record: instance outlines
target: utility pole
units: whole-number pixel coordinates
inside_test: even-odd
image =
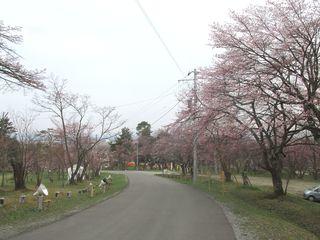
[[[194,134],[193,145],[193,182],[195,185],[197,178],[197,174],[198,170],[197,163],[197,154],[198,136],[198,132],[197,130]],[[193,78],[194,84],[194,90],[193,88],[194,93],[194,97],[193,112],[194,110],[193,120],[195,123],[196,119],[197,99],[197,72],[195,68],[193,72],[194,76],[194,80]]]
[[[137,142],[136,155],[136,169],[138,172],[139,168],[139,141],[137,138]]]
[[[197,71],[195,68],[194,70],[188,73],[188,76],[193,73],[194,77],[193,80],[189,79],[183,79],[178,81],[193,81],[193,99],[194,97],[193,106],[193,121],[195,122],[197,118],[196,113],[198,99],[197,98]],[[197,163],[197,154],[198,138],[198,134],[199,134],[197,130],[195,130],[193,138],[193,174],[192,179],[194,184],[195,183],[197,179],[198,166]]]

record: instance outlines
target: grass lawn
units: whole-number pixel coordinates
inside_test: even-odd
[[[211,195],[217,200],[227,206],[241,221],[241,227],[243,231],[252,233],[256,239],[284,239],[282,240],[295,239],[299,240],[308,239],[320,239],[320,203],[309,202],[294,194],[290,194],[282,199],[276,199],[272,197],[272,189],[268,187],[246,187],[232,183],[222,183],[214,179],[210,183],[210,187],[208,178],[200,177],[195,186]],[[191,178],[183,179],[177,178],[176,181],[185,184],[192,185]]]
[[[0,208],[0,240],[2,235],[13,234],[10,232],[18,232],[40,225],[44,222],[49,222],[58,219],[62,216],[75,212],[97,203],[126,187],[128,182],[126,176],[122,174],[111,174],[113,179],[112,185],[105,193],[97,187],[101,179],[109,173],[104,172],[99,178],[93,179],[90,182],[92,182],[94,186],[94,196],[90,197],[89,193],[79,194],[78,191],[87,187],[90,181],[85,181],[76,185],[67,185],[63,186],[62,182],[55,179],[52,184],[47,178],[43,179],[43,183],[47,188],[50,194],[44,199],[50,199],[51,203],[48,207],[41,211],[37,210],[37,203],[36,198],[32,195],[35,190],[35,182],[29,178],[26,190],[20,191],[13,191],[13,181],[9,176],[9,181],[5,188],[0,188],[0,197],[5,197],[5,205]],[[19,203],[19,197],[22,193],[26,195],[26,203],[21,205]],[[64,194],[56,198],[53,194],[58,191]],[[72,197],[68,198],[65,193],[71,191],[72,193]]]
[[[295,194],[301,196],[304,190],[308,188],[310,188],[314,186],[320,185],[320,180],[317,181],[310,178],[308,179],[291,179],[288,186],[288,190],[287,191],[292,194]],[[271,176],[249,176],[250,182],[251,180],[252,185],[259,187],[272,187],[272,183]],[[242,177],[240,175],[236,175],[236,177],[240,182],[242,181]],[[219,175],[213,175],[213,177],[217,180],[219,179]],[[285,184],[286,180],[287,179],[283,178],[283,184]]]

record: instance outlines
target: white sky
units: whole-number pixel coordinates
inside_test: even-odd
[[[69,90],[76,93],[89,95],[95,104],[103,106],[116,106],[154,98],[160,95],[165,95],[155,100],[118,108],[118,112],[127,120],[126,126],[134,129],[138,122],[145,120],[151,124],[172,107],[177,101],[176,95],[183,86],[177,84],[177,80],[183,77],[163,47],[134,0],[57,0],[53,1],[45,0],[0,0],[1,4],[0,13],[0,19],[7,25],[17,25],[23,27],[22,34],[25,41],[15,49],[23,56],[25,65],[31,68],[46,69],[47,75],[54,74],[69,81]],[[139,0],[142,5],[179,64],[185,75],[195,68],[210,65],[212,56],[212,49],[208,46],[209,26],[214,21],[226,22],[229,9],[237,9],[245,7],[258,0],[149,0]],[[0,111],[22,111],[33,107],[31,101],[33,91],[24,92],[20,91],[0,95]],[[152,126],[154,130],[172,121],[175,116],[176,109]],[[51,125],[50,120],[45,116],[40,116],[37,123],[38,128],[45,128]]]

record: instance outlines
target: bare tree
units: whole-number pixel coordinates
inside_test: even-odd
[[[57,132],[57,136],[61,136],[62,140],[65,150],[65,160],[68,164],[68,165],[72,166],[73,164],[70,151],[69,142],[67,138],[67,120],[68,110],[70,109],[70,105],[68,103],[68,94],[65,89],[66,87],[66,80],[60,80],[53,76],[45,93],[41,96],[35,96],[34,101],[35,104],[40,107],[40,111],[46,112],[52,114],[52,120],[55,125],[60,127],[58,128],[62,131]]]
[[[22,189],[26,188],[25,183],[27,172],[30,167],[33,158],[35,153],[34,143],[35,141],[36,133],[33,129],[34,116],[30,114],[20,114],[14,117],[14,123],[16,131],[15,137],[11,139],[9,149],[8,158],[13,170],[15,185],[15,190]]]
[[[0,80],[2,80],[1,87],[4,89],[13,89],[16,87],[27,87],[39,89],[44,89],[44,86],[42,82],[43,74],[44,71],[34,70],[28,70],[21,64],[20,59],[21,58],[17,53],[10,45],[15,44],[21,43],[23,37],[19,34],[21,27],[13,27],[4,25],[2,21],[0,21]]]
[[[80,167],[85,168],[79,179],[83,177],[89,164],[88,156],[97,144],[107,139],[111,136],[112,132],[122,126],[123,122],[119,122],[119,115],[115,113],[115,109],[111,108],[102,108],[94,107],[90,102],[88,97],[74,94],[66,92],[66,81],[58,81],[57,79],[53,79],[49,88],[43,95],[34,99],[34,101],[41,109],[43,111],[53,114],[52,122],[56,125],[57,136],[60,136],[64,145],[66,156],[66,163],[71,169],[71,177],[69,181],[72,184],[76,182]]]

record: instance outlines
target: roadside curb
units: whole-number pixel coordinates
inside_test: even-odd
[[[101,199],[99,199],[95,202],[89,205],[82,208],[71,209],[71,210],[64,213],[59,214],[56,216],[49,217],[48,219],[44,219],[34,223],[28,226],[22,226],[21,229],[16,230],[10,232],[10,229],[4,236],[0,236],[0,240],[5,240],[13,238],[25,233],[33,231],[37,229],[51,224],[61,220],[65,219],[83,211],[93,207],[99,204],[117,196],[128,188],[130,182],[128,177],[126,174],[122,174],[125,176],[126,181],[126,185],[120,190],[116,192]]]

